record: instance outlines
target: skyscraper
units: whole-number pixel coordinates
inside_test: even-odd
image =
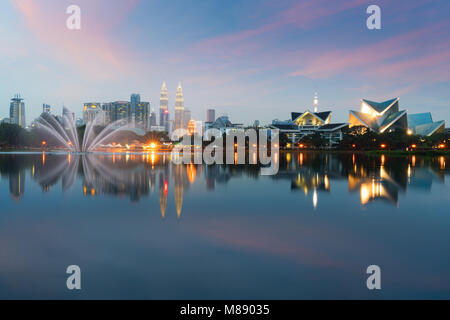
[[[159,109],[160,118],[159,125],[163,127],[165,127],[167,132],[169,131],[169,121],[168,100],[168,92],[165,81],[163,82],[160,93],[160,111]]]
[[[179,82],[176,93],[175,110],[175,120],[174,129],[186,128],[185,126],[184,115],[185,117],[184,110],[184,99],[181,84]]]
[[[133,93],[132,95],[131,93],[130,104],[131,102],[130,119],[131,117],[130,122],[134,127],[136,118],[136,113],[137,105],[141,102],[140,97],[140,95],[138,94]]]
[[[215,120],[215,110],[213,109],[208,109],[207,111],[206,122],[214,122]]]
[[[94,120],[98,114],[102,111],[101,108],[101,104],[96,102],[90,102],[88,103],[84,103],[83,112],[83,120],[86,124]]]
[[[187,129],[189,121],[191,120],[191,111],[187,109],[184,109],[182,113],[182,127],[183,129]]]
[[[19,94],[16,94],[14,98],[11,99],[10,108],[10,123],[12,124],[16,124],[22,127],[26,127],[25,110],[25,104]]]
[[[147,130],[148,126],[149,111],[150,107],[150,102],[146,102],[140,101],[142,102],[137,103],[135,107],[134,126],[141,129],[146,130]]]
[[[153,127],[157,125],[156,113],[155,112],[153,108],[152,108],[149,118],[149,127]]]

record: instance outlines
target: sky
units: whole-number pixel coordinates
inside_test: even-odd
[[[450,1],[446,0],[308,0],[159,0],[1,0],[0,8],[0,118],[9,117],[9,100],[18,92],[25,99],[27,123],[39,116],[43,103],[51,104],[54,113],[60,113],[64,104],[81,117],[83,102],[106,102],[130,99],[130,93],[140,93],[142,101],[150,101],[152,107],[158,110],[160,85],[165,81],[169,91],[169,109],[173,117],[176,87],[181,81],[186,106],[196,120],[205,120],[207,108],[216,108],[216,116],[227,114],[232,122],[251,124],[255,119],[266,125],[274,119],[287,120],[292,112],[301,112],[312,108],[314,92],[319,94],[319,110],[333,112],[332,122],[348,122],[349,109],[359,110],[362,98],[380,102],[395,97],[400,97],[400,107],[412,113],[431,111],[435,120],[445,120],[450,123]],[[66,27],[67,7],[74,4],[81,8],[81,30],[70,30]],[[373,4],[381,7],[381,30],[369,30],[366,25],[368,6]]]

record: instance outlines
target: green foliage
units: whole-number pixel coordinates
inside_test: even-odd
[[[315,134],[309,135],[306,136],[301,139],[300,143],[304,144],[306,148],[323,148],[328,146],[328,140],[324,138],[323,138],[321,134],[316,132]]]
[[[409,149],[413,146],[417,149],[429,149],[436,148],[441,144],[445,143],[447,148],[450,146],[450,134],[436,134],[429,137],[423,137],[412,135],[408,135],[405,131],[400,129],[390,132],[380,133],[376,133],[363,127],[352,127],[345,132],[343,139],[337,149],[346,150],[378,150],[382,149],[391,150],[404,150]],[[381,148],[383,144],[385,148]]]
[[[15,124],[4,123],[0,124],[0,147],[28,147],[33,145],[34,139],[33,135],[31,133]]]

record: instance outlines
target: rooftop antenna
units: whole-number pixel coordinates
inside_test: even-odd
[[[317,113],[318,111],[318,95],[319,94],[315,93],[313,102],[314,104],[314,112]]]

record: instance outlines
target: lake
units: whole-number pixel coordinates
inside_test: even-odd
[[[358,154],[281,152],[279,160],[279,173],[273,176],[260,176],[258,167],[251,165],[174,165],[169,154],[110,154],[0,153],[0,299],[49,299],[347,299],[413,299],[450,298],[450,157],[410,157],[369,156]],[[375,264],[381,268],[381,290],[368,290],[366,268]],[[81,290],[68,290],[66,268],[77,264],[81,270]]]

